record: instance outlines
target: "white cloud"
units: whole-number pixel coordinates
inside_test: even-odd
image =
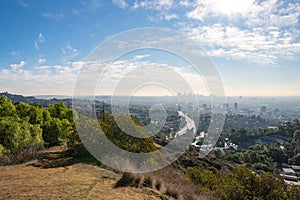
[[[267,27],[273,26],[280,27],[294,26],[297,24],[299,15],[300,15],[300,7],[299,3],[291,4],[293,3],[286,4],[285,6],[283,1],[273,0],[268,0],[257,3],[253,6],[253,7],[248,13],[245,24],[249,26],[250,27],[254,26]]]
[[[176,94],[179,92],[186,92],[191,90],[195,93],[209,95],[203,79],[196,71],[190,71],[182,66],[175,66],[162,63],[130,59],[128,60],[119,60],[115,62],[106,69],[100,77],[96,91],[97,94],[101,95],[105,94],[106,95],[129,95],[133,92],[138,92],[133,90],[139,88],[138,95],[163,95]],[[91,77],[85,77],[87,82]],[[159,90],[157,85],[161,85]],[[161,86],[165,86],[165,88],[161,88]],[[167,93],[166,89],[169,90]]]
[[[10,64],[10,66],[14,72],[15,71],[18,69],[19,69],[25,65],[26,65],[26,62],[24,61],[20,61],[20,63],[16,64]]]
[[[294,47],[296,47],[300,44],[298,43],[293,43],[293,42],[288,34],[284,34],[284,32],[277,30],[270,31],[266,32],[261,32],[261,30],[243,30],[237,27],[233,26],[226,26],[219,24],[212,24],[214,25],[193,28],[189,28],[185,30],[188,35],[197,41],[206,48],[211,56],[217,56],[240,60],[246,60],[250,62],[254,62],[266,64],[275,64],[278,58],[291,58],[293,57],[291,53],[296,54],[300,53],[299,49]]]
[[[38,58],[38,63],[41,64],[46,62],[47,60],[44,58],[40,58],[39,60]]]
[[[180,0],[179,4],[180,6],[189,7],[193,5],[193,3],[188,0]]]
[[[63,55],[62,58],[62,62],[64,63],[78,56],[79,54],[79,53],[78,49],[72,47],[70,43],[68,43],[63,47],[62,46],[61,51]]]
[[[65,65],[46,65],[38,66],[33,69],[28,70],[20,69],[20,65],[25,65],[24,61],[16,64],[11,65],[12,69],[9,70],[7,69],[0,70],[0,83],[1,87],[9,91],[24,94],[30,95],[41,94],[61,94],[72,95],[73,89],[74,84],[82,62],[70,62]],[[17,67],[17,69],[13,68]]]
[[[25,69],[6,69],[0,70],[0,87],[13,92],[24,94],[26,91],[28,95],[41,94],[73,95],[73,88],[81,71],[88,75],[83,77],[87,84],[86,86],[82,86],[82,91],[91,84],[95,85],[99,81],[95,92],[100,95],[113,93],[116,86],[123,88],[138,83],[141,85],[134,85],[142,88],[136,93],[143,95],[165,95],[167,90],[167,94],[187,91],[192,90],[196,93],[208,95],[209,93],[206,88],[205,83],[200,74],[188,70],[182,66],[176,66],[140,60],[129,59],[127,60],[119,60],[115,62],[107,68],[107,64],[102,66],[96,62],[86,62],[82,61],[74,62],[68,62],[64,65],[45,65],[37,66],[33,69],[23,70]],[[161,83],[167,88],[159,88],[150,84],[156,82]],[[140,59],[149,55],[137,55]],[[17,66],[24,65],[24,62],[20,62]],[[205,77],[209,80],[213,79],[209,77]],[[90,81],[97,80],[95,83]],[[85,69],[81,69],[84,65]],[[168,88],[173,90],[168,91]],[[116,91],[120,93],[121,91]]]
[[[134,9],[143,8],[151,10],[159,10],[157,11],[164,10],[168,10],[172,7],[173,3],[173,0],[146,0],[142,1],[135,1],[135,2],[132,8]]]
[[[15,58],[19,56],[20,56],[20,52],[16,51],[13,51],[9,54]]]
[[[221,3],[217,0],[211,1],[198,1],[196,7],[191,11],[186,12],[186,17],[193,22],[187,21],[182,24],[183,31],[202,45],[208,50],[209,55],[226,58],[264,64],[276,64],[279,59],[294,59],[300,52],[298,48],[300,41],[296,38],[300,38],[300,32],[297,26],[299,25],[300,9],[299,3],[293,3],[285,4],[276,0],[267,0],[258,2],[251,0],[235,2],[237,7],[230,7],[226,8],[225,3],[231,6],[232,0]]]
[[[90,11],[94,11],[98,10],[101,6],[102,4],[101,0],[84,0],[86,1],[82,1],[83,6],[85,7]]]
[[[48,12],[44,12],[43,14],[42,12],[42,16],[46,18],[56,20],[58,21],[64,18],[65,18],[65,16],[63,12],[56,13]]]
[[[37,41],[35,39],[34,44],[34,46],[37,51],[39,51],[39,46]]]
[[[113,3],[119,7],[123,9],[127,7],[128,5],[125,0],[112,0]]]
[[[46,41],[46,40],[41,32],[40,34],[39,32],[38,41],[41,43],[45,43]]]
[[[82,11],[80,10],[72,9],[72,13],[75,15],[80,15]]]
[[[169,21],[173,19],[177,19],[179,17],[175,14],[167,14],[163,17],[168,21]]]
[[[28,3],[24,2],[23,0],[19,0],[18,2],[17,0],[17,5],[21,6],[25,8],[28,8],[29,7]]]
[[[254,0],[225,0],[227,1],[221,0],[198,0],[196,4],[191,7],[196,7],[195,9],[189,12],[185,15],[189,18],[196,19],[202,21],[206,18],[209,18],[214,16],[223,15],[230,16],[228,17],[235,15],[240,15],[245,16],[254,6]],[[189,4],[185,3],[185,5],[191,5]]]
[[[39,32],[38,37],[34,42],[34,46],[37,51],[39,51],[39,44],[43,44],[47,41],[46,40],[42,33],[40,33]]]
[[[228,59],[247,61],[251,63],[268,64],[277,64],[280,59],[299,59],[300,32],[299,28],[300,10],[300,2],[294,1],[286,2],[282,0],[196,0],[160,1],[146,1],[136,1],[132,8],[136,9],[141,8],[155,10],[158,12],[147,16],[150,21],[155,22],[159,20],[170,20],[171,24],[195,40],[207,50],[210,56],[221,57]]]
[[[148,54],[145,54],[141,55],[137,55],[133,57],[133,60],[141,60],[141,59],[151,56]]]

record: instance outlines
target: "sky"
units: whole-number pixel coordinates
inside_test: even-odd
[[[100,44],[112,36],[132,29],[148,27],[159,27],[174,30],[195,41],[203,48],[214,64],[222,80],[226,96],[300,96],[300,2],[296,0],[176,0],[111,0],[97,0],[73,1],[67,0],[55,1],[45,0],[41,1],[33,0],[0,0],[0,91],[28,95],[72,95],[77,76],[90,53]],[[123,77],[132,69],[132,65],[141,66],[150,66],[169,65],[187,80],[191,80],[192,87],[198,89],[195,93],[209,94],[201,82],[195,73],[182,70],[185,62],[174,62],[177,58],[172,59],[163,53],[140,51],[118,59],[106,75],[105,81],[108,86],[114,77],[123,73]]]

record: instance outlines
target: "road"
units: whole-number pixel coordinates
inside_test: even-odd
[[[175,134],[175,137],[185,134],[188,130],[192,130],[195,136],[196,132],[196,126],[194,120],[192,119],[181,111],[178,111],[179,116],[184,117],[185,121],[186,121],[186,125],[180,130]]]

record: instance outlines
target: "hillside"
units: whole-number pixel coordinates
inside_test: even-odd
[[[11,94],[7,92],[3,92],[1,93],[0,94],[0,98],[1,96],[5,96],[9,99],[14,103],[25,102],[23,103],[28,103],[32,105],[38,105],[43,107],[47,107],[48,105],[56,103],[63,102],[67,105],[65,106],[71,107],[72,103],[72,100],[69,98],[60,99],[54,98],[49,99],[41,98],[37,98],[33,96],[26,96],[15,94]]]
[[[89,199],[126,199],[138,200],[142,199],[149,200],[155,200],[164,198],[160,194],[148,188],[114,187],[117,181],[121,178],[121,174],[115,173],[109,170],[101,168],[95,165],[79,163],[72,164],[67,161],[73,158],[66,156],[61,157],[61,156],[65,149],[62,147],[54,147],[42,152],[42,156],[38,159],[30,162],[19,165],[6,166],[0,167],[0,199],[5,199],[9,200],[18,199],[42,199],[46,200],[63,199],[72,199],[76,200]]]

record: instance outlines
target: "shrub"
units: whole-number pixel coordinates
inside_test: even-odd
[[[0,157],[4,155],[5,150],[4,146],[0,144]]]
[[[135,177],[134,175],[130,173],[124,172],[121,178],[115,185],[115,187],[127,187],[125,186],[138,187],[140,183],[140,181],[141,179],[139,177]]]
[[[9,153],[7,152],[2,156],[0,156],[0,165],[4,166],[7,165],[18,164],[26,162],[31,160],[37,157],[38,154],[38,150],[40,150],[40,146],[27,146],[29,147],[16,149],[15,150]]]
[[[25,147],[34,145],[33,146],[37,145],[38,146],[43,146],[42,131],[39,125],[33,125],[28,122],[15,117],[3,117],[1,118],[0,119],[0,144],[2,144],[7,150],[12,151],[16,149],[23,148],[27,148]]]
[[[162,186],[160,181],[156,181],[155,184],[155,189],[159,190],[160,191],[161,190],[161,186]]]
[[[153,188],[151,187],[153,187],[153,183],[151,177],[150,176],[146,176],[148,177],[144,178],[142,185],[145,187]]]
[[[166,192],[166,196],[167,195],[174,198],[174,199],[178,199],[179,195],[177,191],[174,189],[167,188]]]
[[[216,185],[217,179],[215,175],[210,171],[208,170],[204,170],[199,167],[189,167],[187,170],[187,174],[190,180],[195,184],[207,187],[212,190]]]
[[[69,121],[65,119],[61,120],[58,118],[51,118],[50,120],[44,123],[42,127],[43,131],[43,138],[46,144],[50,146],[56,145],[65,140],[70,135],[72,126],[70,122]]]
[[[219,176],[213,183],[213,187],[212,188],[212,182],[208,180],[210,176],[208,172],[198,167],[188,168],[187,174],[191,181],[196,184],[200,186],[201,189],[207,190],[212,193],[219,198],[224,200],[257,199],[267,199],[280,200],[299,199],[300,190],[300,186],[290,186],[286,185],[282,177],[277,174],[271,173],[269,172],[258,175],[249,169],[245,167],[238,167],[233,169],[229,171],[223,176]]]

